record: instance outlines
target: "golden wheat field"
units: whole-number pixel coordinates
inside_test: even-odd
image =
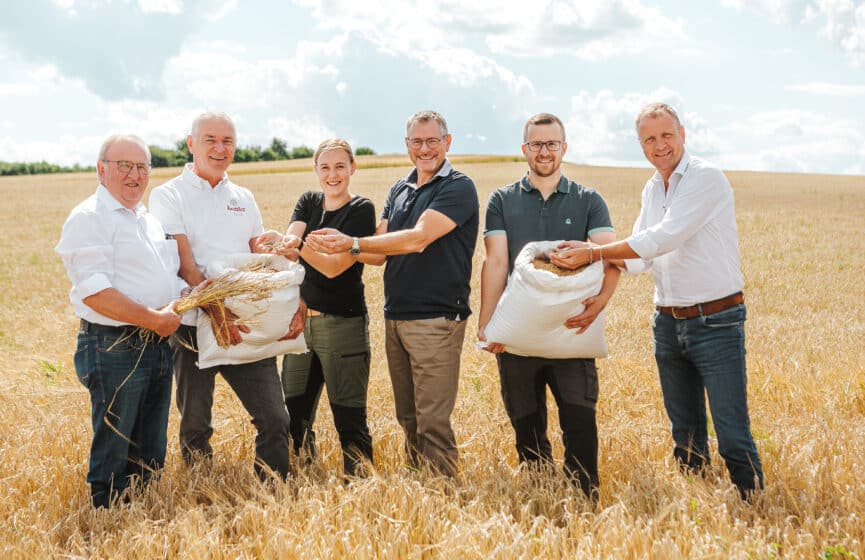
[[[608,309],[607,336],[612,356],[599,362],[601,397],[598,409],[601,491],[598,505],[586,501],[556,474],[531,474],[519,470],[511,430],[501,402],[494,359],[475,348],[475,317],[470,318],[463,355],[459,398],[453,420],[460,447],[461,477],[455,482],[408,470],[402,460],[402,434],[395,420],[383,346],[381,269],[366,268],[373,354],[368,412],[376,453],[374,476],[343,485],[339,447],[328,406],[321,406],[317,426],[320,460],[309,469],[298,466],[289,482],[262,486],[252,472],[254,429],[236,398],[220,380],[214,413],[214,462],[186,469],[177,446],[177,414],[172,408],[167,465],[162,477],[130,504],[108,511],[92,511],[85,479],[90,433],[88,394],[75,378],[72,361],[77,323],[68,300],[69,281],[53,249],[69,209],[95,189],[94,174],[1,178],[0,187],[0,554],[4,558],[689,558],[865,558],[865,364],[865,177],[853,177],[729,172],[735,191],[748,306],[747,339],[751,424],[764,465],[767,488],[753,504],[741,503],[715,450],[706,479],[684,477],[676,470],[654,362],[650,330],[652,282],[650,276],[623,277]],[[284,229],[300,192],[318,187],[307,162],[233,165],[232,177],[255,192],[267,228]],[[566,175],[598,189],[607,201],[620,237],[627,236],[639,209],[639,195],[649,170],[565,166]],[[405,157],[362,158],[351,189],[372,199],[380,210],[388,187],[410,168]],[[483,206],[492,189],[519,178],[526,166],[515,159],[454,157],[455,165],[475,179]],[[478,310],[481,243],[475,255],[473,310]],[[557,458],[562,456],[554,404],[550,422]],[[159,185],[178,170],[157,170],[150,186]]]

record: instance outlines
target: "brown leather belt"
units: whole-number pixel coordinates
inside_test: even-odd
[[[657,306],[656,309],[663,314],[674,317],[676,319],[691,319],[703,315],[710,315],[740,304],[744,303],[744,297],[742,292],[738,292],[723,298],[689,306],[679,307]]]

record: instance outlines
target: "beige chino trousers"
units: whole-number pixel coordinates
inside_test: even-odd
[[[406,451],[410,465],[417,467],[420,459],[427,461],[432,468],[447,476],[455,476],[457,472],[458,454],[456,441],[450,420],[455,404],[458,386],[461,353],[467,322],[441,318],[410,320],[385,320],[386,336],[386,353],[393,390],[397,420],[404,430],[406,439]]]

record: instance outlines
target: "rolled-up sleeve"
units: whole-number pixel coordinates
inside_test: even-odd
[[[112,287],[114,255],[114,248],[110,241],[110,235],[94,214],[84,213],[72,216],[64,225],[56,250],[63,260],[67,273],[77,293],[82,300],[101,291]]]
[[[688,178],[687,184],[679,185],[675,198],[659,223],[649,227],[645,222],[645,215],[647,201],[644,196],[643,207],[637,224],[641,229],[636,229],[627,243],[644,259],[650,259],[670,252],[680,247],[708,222],[714,218],[732,198],[732,191],[725,177],[720,171],[705,170]]]

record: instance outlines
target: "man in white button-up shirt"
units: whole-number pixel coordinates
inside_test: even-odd
[[[655,283],[654,342],[664,402],[671,422],[675,457],[684,468],[699,472],[709,461],[706,402],[707,394],[720,453],[742,498],[764,485],[760,458],[751,433],[747,404],[744,323],[746,317],[732,187],[720,169],[702,159],[689,155],[685,148],[685,132],[675,111],[666,104],[654,103],[642,109],[635,122],[644,154],[657,170],[643,190],[641,211],[628,240],[602,246],[571,243],[550,260],[559,265],[572,268],[603,258],[627,268],[630,273],[652,270]]]
[[[193,161],[184,168],[181,175],[153,190],[150,199],[151,211],[163,222],[166,232],[176,240],[180,259],[180,276],[191,285],[197,285],[205,279],[204,272],[208,263],[229,254],[251,252],[263,230],[261,215],[251,192],[231,182],[226,173],[233,159],[236,146],[236,134],[233,122],[225,113],[204,113],[194,121],[187,142]],[[197,455],[211,456],[212,411],[215,376],[220,372],[250,415],[257,431],[255,469],[259,476],[266,477],[268,468],[284,478],[288,473],[289,451],[289,419],[284,402],[275,356],[250,363],[199,369],[197,365],[198,353],[172,341],[175,377],[177,384],[176,401],[181,415],[179,435],[182,456],[189,465]],[[229,314],[228,321],[219,328],[228,333],[232,344],[238,344],[247,330],[232,323],[233,315]],[[196,340],[195,319],[185,317],[177,336],[187,340]],[[287,336],[296,337],[302,332],[303,318],[300,309]]]
[[[167,339],[180,325],[180,316],[173,311],[173,298],[177,296],[182,286],[177,274],[179,265],[174,242],[166,239],[162,226],[140,203],[148,184],[151,154],[141,139],[130,135],[109,137],[102,146],[97,163],[99,182],[96,192],[74,208],[65,223],[56,250],[61,256],[72,284],[70,298],[76,314],[81,320],[74,360],[77,376],[90,393],[93,436],[87,477],[94,507],[106,507],[129,486],[134,475],[145,481],[164,465],[171,388],[170,351]],[[146,336],[137,326],[152,332]]]

